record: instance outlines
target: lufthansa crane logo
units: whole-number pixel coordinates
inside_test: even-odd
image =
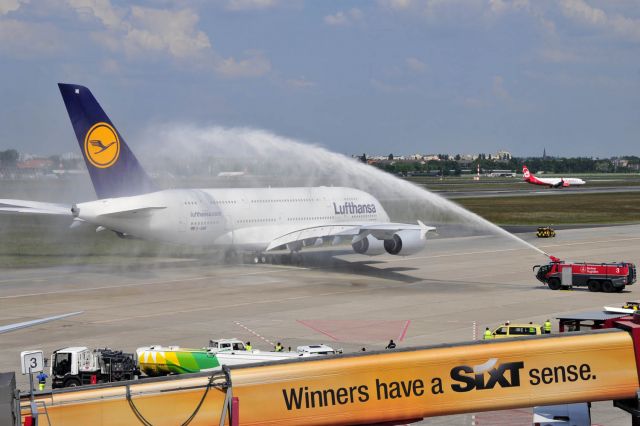
[[[98,168],[107,168],[115,164],[119,156],[120,150],[120,141],[117,133],[111,125],[104,122],[100,122],[93,125],[86,134],[84,144],[84,149],[86,157],[92,165]]]

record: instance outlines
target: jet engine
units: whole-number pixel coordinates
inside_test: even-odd
[[[391,239],[384,240],[384,248],[389,254],[396,255],[400,255],[404,256],[414,254],[422,250],[426,245],[426,238],[421,238],[420,231],[406,230],[395,233]]]
[[[352,248],[356,253],[363,254],[371,256],[383,254],[385,251],[383,240],[379,240],[369,234],[367,237],[356,242],[352,243]]]

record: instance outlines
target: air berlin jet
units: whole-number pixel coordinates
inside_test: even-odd
[[[550,188],[560,188],[567,187],[573,185],[582,185],[586,183],[584,180],[577,178],[538,178],[533,175],[528,169],[525,164],[523,167],[523,177],[524,181],[531,184],[548,186]]]

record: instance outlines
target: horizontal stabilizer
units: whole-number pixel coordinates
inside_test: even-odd
[[[0,213],[36,214],[44,214],[55,215],[70,216],[72,215],[71,210],[69,205],[54,203],[41,202],[25,200],[7,199],[0,199]]]

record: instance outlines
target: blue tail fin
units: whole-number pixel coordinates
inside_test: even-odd
[[[97,195],[99,199],[144,194],[155,190],[153,183],[127,145],[122,137],[101,107],[88,88],[79,85],[58,83],[58,85],[78,141]]]

